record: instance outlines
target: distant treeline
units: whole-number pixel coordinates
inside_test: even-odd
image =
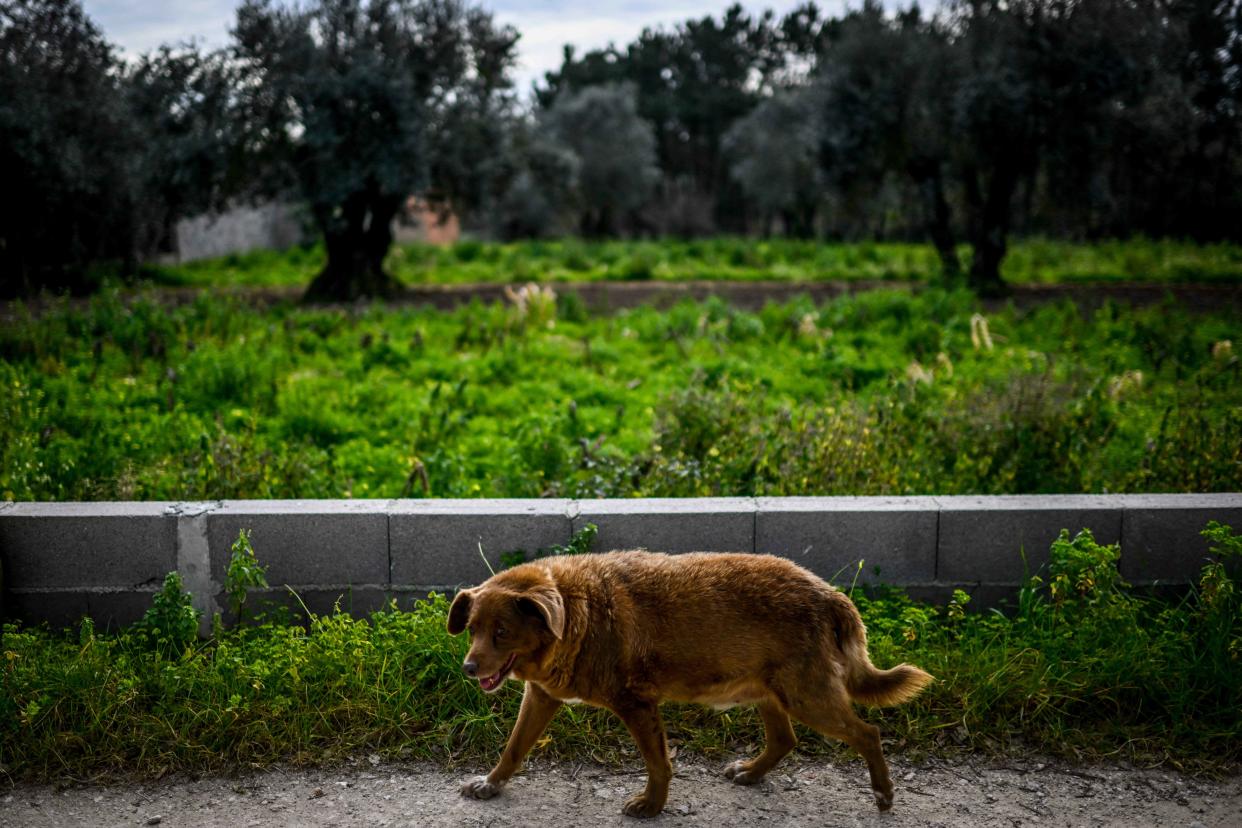
[[[391,220],[411,192],[424,194],[478,233],[504,238],[576,235],[684,236],[773,233],[830,239],[926,239],[936,245],[947,277],[965,274],[980,291],[999,289],[999,268],[1010,233],[1081,239],[1141,235],[1209,240],[1242,238],[1242,0],[948,0],[929,13],[915,5],[892,13],[873,2],[834,18],[809,3],[782,17],[730,7],[722,15],[644,31],[633,43],[580,54],[566,45],[563,62],[523,99],[512,84],[519,32],[460,0],[315,0],[297,8],[263,0],[243,1],[227,48],[213,53],[180,44],[123,62],[74,0],[0,0],[0,275],[6,293],[81,282],[89,265],[107,260],[128,267],[166,247],[176,219],[245,199],[284,197],[306,203],[328,251],[328,264],[310,288],[314,296],[382,295],[395,287],[383,268]],[[969,241],[972,261],[960,263],[956,250]]]

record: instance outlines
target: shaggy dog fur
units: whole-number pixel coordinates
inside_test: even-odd
[[[460,592],[451,605],[447,628],[453,635],[469,629],[472,643],[463,666],[487,693],[496,691],[508,677],[526,682],[519,717],[501,758],[489,774],[465,781],[460,789],[465,796],[488,800],[499,793],[562,704],[580,701],[612,710],[626,723],[646,763],[647,787],[624,803],[624,813],[638,817],[656,816],[665,806],[672,769],[658,705],[664,700],[697,702],[720,707],[755,703],[766,728],[766,748],[756,757],[728,765],[724,775],[740,785],[758,783],[796,744],[790,716],[855,748],[867,762],[876,803],[882,811],[892,807],[893,788],[876,728],[857,717],[850,701],[893,706],[914,697],[932,678],[927,672],[906,664],[881,672],[869,661],[864,623],[850,599],[810,572],[784,559],[766,555],[697,553],[672,556],[641,551],[547,558],[497,574],[478,587]]]

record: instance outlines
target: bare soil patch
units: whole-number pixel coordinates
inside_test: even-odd
[[[801,282],[789,281],[677,281],[548,283],[558,293],[576,293],[587,307],[599,313],[648,305],[665,309],[687,299],[699,301],[715,296],[740,309],[757,310],[769,302],[782,303],[804,295],[818,304],[839,297],[880,289],[919,291],[927,287],[924,283],[874,280]],[[1009,295],[982,300],[985,306],[995,310],[1011,302],[1020,309],[1069,298],[1087,310],[1097,308],[1107,301],[1134,306],[1150,305],[1171,299],[1183,307],[1199,312],[1235,308],[1242,310],[1242,284],[1177,284],[1116,282],[1010,286]],[[476,301],[487,303],[505,301],[504,284],[493,283],[411,286],[384,302],[390,306],[428,306],[446,311]],[[249,305],[262,307],[285,302],[299,303],[306,289],[299,287],[237,287],[210,289],[213,294],[237,296]],[[193,302],[205,289],[180,287],[128,292],[124,301],[150,296],[167,305],[176,306]],[[22,308],[36,316],[59,305],[61,300],[40,297],[24,301]],[[0,303],[0,320],[11,321],[18,317],[17,302]],[[68,300],[71,305],[84,306],[90,299],[80,297]]]

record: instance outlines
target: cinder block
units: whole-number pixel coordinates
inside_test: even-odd
[[[169,503],[149,502],[89,502],[85,503],[18,503],[0,512],[0,552],[3,556],[6,589],[77,587],[128,587],[160,584],[167,573],[176,569],[176,518]]]
[[[207,515],[207,533],[210,546],[212,581],[223,584],[232,545],[243,527],[251,530],[250,538],[260,564],[267,566],[267,580],[270,585],[363,584],[387,584],[389,568],[387,500],[273,500],[269,501],[227,501]]]
[[[120,590],[88,593],[87,598],[90,615],[98,630],[115,632],[140,620],[152,605],[154,592],[150,590]]]
[[[839,586],[849,587],[857,575],[858,583],[882,583],[898,585],[935,581],[937,509],[934,499],[923,497],[892,498],[880,497],[784,497],[780,498],[758,498],[755,551],[789,558]],[[858,570],[859,560],[863,561],[862,570]]]
[[[307,610],[317,615],[331,615],[338,603],[342,611],[356,618],[362,618],[374,611],[385,608],[391,596],[385,588],[377,586],[355,586],[345,585],[337,587],[312,586],[296,589],[296,595],[288,589],[253,590],[248,595],[242,612],[248,623],[254,622],[262,613],[271,617],[274,611],[287,610],[290,618],[305,622]],[[228,596],[222,592],[216,596],[224,623],[229,626],[234,625],[238,619],[229,606]]]
[[[576,533],[589,523],[595,524],[599,531],[592,548],[596,551],[647,549],[655,552],[678,553],[697,551],[753,552],[755,542],[755,500],[748,498],[652,498],[646,499],[577,500],[573,528]]]
[[[389,592],[389,597],[396,601],[398,609],[402,611],[411,611],[420,603],[431,599],[434,594],[440,594],[450,601],[456,592],[446,589],[422,589],[415,587],[405,588],[395,587]]]
[[[1068,529],[1072,536],[1085,527],[1089,529],[1100,544],[1117,543],[1121,538],[1121,505],[1115,497],[1088,495],[1015,495],[1011,496],[988,496],[936,497],[940,510],[938,557],[936,580],[947,582],[967,582],[1017,585],[1044,566],[1049,561],[1049,548],[1062,529]]]
[[[319,615],[332,614],[338,602],[342,611],[356,618],[361,618],[385,607],[391,596],[385,589],[371,586],[360,586],[331,589],[310,589],[299,591],[298,595],[309,610]],[[299,602],[298,609],[302,606]]]
[[[967,610],[972,612],[998,608],[1013,608],[1017,606],[1019,587],[1015,585],[985,584],[978,583],[969,584],[932,583],[906,586],[902,588],[912,600],[943,606],[947,605],[956,589],[961,589],[972,598],[966,606]]]
[[[1242,533],[1242,494],[1234,493],[1206,494],[1128,495],[1119,498],[1123,507],[1121,573],[1126,579],[1136,583],[1166,582],[1171,583],[1195,582],[1209,554],[1209,543],[1200,533],[1211,519],[1230,526],[1238,533]]]
[[[13,590],[5,592],[5,620],[18,619],[26,626],[45,624],[56,630],[77,626],[82,617],[90,614],[88,595],[85,591],[66,590],[62,591],[36,591]]]
[[[527,551],[568,543],[572,534],[568,500],[520,499],[444,500],[403,500],[392,502],[389,515],[392,558],[391,584],[396,587],[440,588],[481,583],[491,575],[488,564],[498,570],[501,554],[521,549]],[[480,544],[488,563],[480,556]]]

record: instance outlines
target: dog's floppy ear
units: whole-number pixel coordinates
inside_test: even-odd
[[[520,601],[529,602],[543,618],[548,628],[557,640],[563,638],[566,623],[564,605],[562,597],[555,585],[550,584],[545,586],[536,587],[523,593],[520,597]]]
[[[452,635],[460,634],[465,629],[474,597],[474,590],[463,590],[458,593],[452,603],[448,614],[447,625],[448,632]]]

